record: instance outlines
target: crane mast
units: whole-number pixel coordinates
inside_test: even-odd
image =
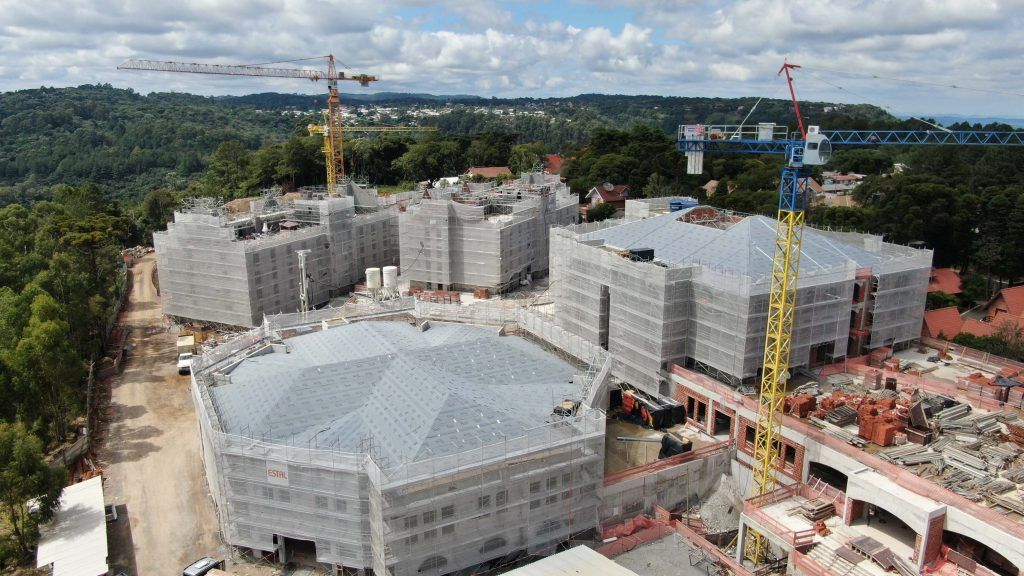
[[[704,152],[785,154],[787,161],[781,172],[776,233],[762,371],[761,375],[753,459],[753,497],[769,493],[777,488],[780,457],[781,411],[789,375],[800,260],[810,167],[827,164],[831,156],[832,144],[858,145],[909,144],[987,146],[1024,146],[1024,132],[929,130],[886,130],[826,131],[814,126],[804,126],[790,71],[800,67],[786,62],[779,70],[787,79],[799,129],[799,134],[790,135],[772,124],[761,124],[756,127],[688,125],[679,127],[678,148],[687,155],[689,174],[702,174]],[[744,556],[756,565],[762,564],[769,558],[770,546],[766,536],[748,528],[746,538],[738,538],[738,556]]]
[[[319,128],[310,127],[311,133],[320,133],[324,135],[324,151],[326,161],[328,190],[333,194],[336,190],[336,185],[345,175],[344,164],[343,131],[342,109],[338,89],[338,80],[358,82],[363,87],[379,79],[376,75],[361,74],[349,75],[337,72],[333,53],[326,57],[328,67],[327,71],[306,69],[278,68],[244,65],[230,65],[130,59],[119,65],[117,69],[239,76],[305,79],[311,81],[327,80],[328,86],[327,109],[325,113],[323,126]]]

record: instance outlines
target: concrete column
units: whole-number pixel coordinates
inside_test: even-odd
[[[854,520],[858,519],[863,515],[864,505],[863,501],[847,497],[843,517],[844,524],[850,526]]]
[[[745,548],[747,532],[747,525],[741,518],[737,537],[736,556],[735,560],[742,565],[745,555]]]
[[[919,537],[920,545],[915,547],[917,566],[919,570],[928,564],[932,563],[941,553],[942,540],[945,523],[945,511],[944,509],[930,517],[927,524],[925,533]]]

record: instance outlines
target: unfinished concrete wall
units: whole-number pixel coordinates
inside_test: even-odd
[[[696,505],[717,488],[723,475],[729,474],[735,450],[729,449],[711,455],[647,474],[642,474],[613,483],[604,487],[600,512],[602,525],[614,524],[644,513],[652,513],[655,505],[669,510]]]

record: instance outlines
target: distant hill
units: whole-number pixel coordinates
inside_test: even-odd
[[[251,150],[304,132],[309,119],[305,113],[325,107],[324,96],[270,93],[235,96],[208,97],[181,93],[142,94],[105,85],[86,85],[74,88],[46,88],[0,93],[0,204],[46,197],[51,184],[94,182],[117,197],[136,198],[151,189],[163,186],[182,187],[205,170],[209,156],[222,142],[238,141]],[[350,108],[349,121],[359,124],[428,124],[445,133],[472,135],[490,131],[512,135],[517,142],[543,142],[545,149],[556,150],[567,144],[586,144],[595,127],[627,128],[637,124],[656,126],[673,135],[680,123],[736,124],[742,121],[793,124],[789,101],[749,98],[697,98],[587,94],[563,98],[485,98],[469,95],[440,95],[381,92],[342,94],[343,103],[366,105]],[[802,102],[801,110],[816,123],[833,128],[876,127],[896,120],[874,106]],[[385,105],[387,111],[366,113],[365,106]]]

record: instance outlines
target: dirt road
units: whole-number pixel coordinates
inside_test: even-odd
[[[199,451],[198,429],[188,388],[189,379],[176,372],[175,335],[164,331],[158,296],[152,281],[155,259],[151,253],[133,266],[133,286],[125,317],[132,330],[127,344],[130,348],[123,373],[115,377],[111,385],[111,422],[106,442],[98,455],[106,477],[106,501],[119,505],[119,513],[126,513],[128,517],[121,530],[111,529],[110,558],[112,567],[143,576],[181,574],[182,567],[205,555],[223,557],[212,501],[209,495]]]

